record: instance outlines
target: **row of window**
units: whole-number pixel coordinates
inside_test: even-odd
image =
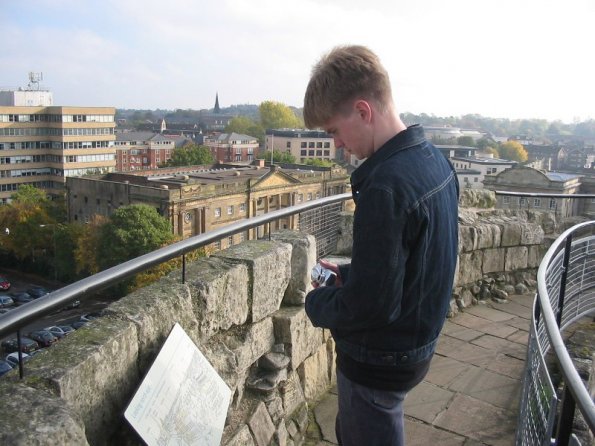
[[[0,136],[84,136],[107,135],[114,135],[114,128],[110,127],[105,128],[46,128],[0,128]]]
[[[53,189],[62,188],[62,185],[53,181],[40,181],[36,182],[25,183],[41,189]],[[22,183],[14,183],[10,184],[0,184],[0,192],[13,192],[17,190]]]
[[[34,162],[32,163],[45,162],[52,162],[59,163],[63,160],[60,156],[52,155],[47,155],[42,155],[19,156],[11,157],[0,157],[0,164],[12,164],[27,163]]]
[[[72,155],[64,156],[64,163],[76,163],[76,162],[80,163],[89,162],[110,161],[115,160],[115,154],[94,154],[92,155]]]
[[[309,141],[311,142],[302,141],[300,147],[301,148],[330,148],[330,142],[323,142],[317,141],[319,142]],[[287,148],[291,148],[289,140],[287,143]]]
[[[520,206],[527,206],[529,202],[528,200],[531,200],[524,197],[519,197],[515,202]],[[532,201],[532,207],[538,208],[541,207],[541,198],[533,198]],[[556,199],[552,198],[549,201],[549,209],[555,209],[557,205]],[[503,196],[503,205],[510,205],[512,201],[510,196]]]
[[[0,122],[101,122],[103,123],[114,122],[114,115],[86,115],[82,114],[74,115],[44,114],[0,114]]]
[[[324,157],[330,157],[330,150],[301,150],[300,155],[301,156],[308,156],[313,157],[311,156]]]
[[[64,175],[68,177],[78,176],[91,175],[96,175],[105,174],[114,171],[114,167],[93,167],[91,168],[69,169],[64,169]]]

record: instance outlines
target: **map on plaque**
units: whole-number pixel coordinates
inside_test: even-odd
[[[198,445],[220,445],[223,429],[232,392],[177,322],[125,412],[125,417],[132,426],[149,446]]]

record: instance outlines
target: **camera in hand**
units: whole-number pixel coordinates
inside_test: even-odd
[[[316,264],[311,271],[311,278],[312,282],[316,282],[320,286],[329,286],[334,284],[336,279],[336,273],[330,270],[323,267],[319,264]]]

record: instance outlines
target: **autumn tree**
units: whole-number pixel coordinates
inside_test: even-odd
[[[209,148],[205,146],[199,145],[192,143],[186,143],[183,147],[174,149],[172,152],[171,157],[167,162],[162,165],[166,167],[200,165],[213,164],[214,158]]]
[[[282,103],[273,101],[265,101],[260,104],[259,110],[262,129],[296,128],[303,127],[303,123],[289,107]]]
[[[500,158],[521,162],[525,162],[528,158],[527,152],[523,146],[519,142],[515,141],[509,141],[500,144],[498,150]]]

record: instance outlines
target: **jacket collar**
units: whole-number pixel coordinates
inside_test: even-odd
[[[351,176],[351,183],[354,188],[372,173],[376,167],[395,154],[407,148],[420,144],[425,141],[425,134],[422,126],[417,123],[398,133],[382,146],[353,172]]]

